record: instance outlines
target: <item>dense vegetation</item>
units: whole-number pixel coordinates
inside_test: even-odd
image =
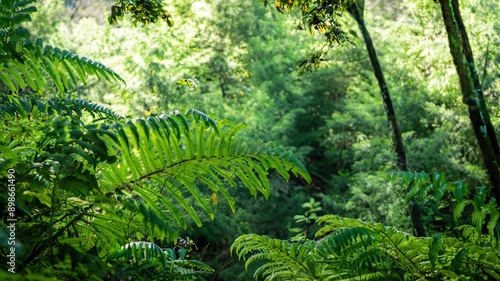
[[[500,195],[500,151],[496,135],[499,125],[500,55],[496,48],[500,43],[500,2],[482,0],[324,1],[318,0],[284,1],[163,1],[9,0],[0,2],[0,166],[2,218],[0,225],[0,280],[500,280],[500,212],[496,200]]]

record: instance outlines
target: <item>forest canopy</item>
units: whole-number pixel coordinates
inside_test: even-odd
[[[260,1],[52,0],[0,1],[0,205],[4,206],[0,226],[0,280],[500,280],[500,215],[497,200],[500,196],[500,150],[497,135],[499,127],[500,55],[496,48],[500,43],[500,2],[483,0],[389,1],[340,0]]]

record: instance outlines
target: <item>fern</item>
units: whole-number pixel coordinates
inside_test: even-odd
[[[77,118],[81,118],[87,113],[93,118],[101,119],[102,120],[106,119],[110,121],[118,121],[124,118],[111,110],[99,104],[80,99],[58,98],[50,98],[46,100],[41,99],[33,95],[23,97],[1,94],[0,97],[0,117],[6,114],[13,116],[21,116],[25,118],[35,112],[33,111],[44,112],[49,115],[69,115]]]
[[[46,87],[46,78],[49,78],[54,84],[59,92],[64,92],[76,86],[79,80],[86,84],[86,75],[94,75],[107,81],[116,80],[124,83],[125,81],[115,72],[102,64],[74,54],[66,50],[61,50],[48,45],[44,45],[40,38],[33,42],[29,39],[25,39],[22,45],[20,52],[16,53],[17,59],[13,59],[6,63],[0,65],[0,78],[8,87],[12,92],[16,92],[28,86],[34,91],[42,92]],[[6,53],[7,56],[11,54]]]
[[[197,186],[200,182],[213,193],[225,198],[233,212],[235,208],[234,200],[222,183],[226,182],[232,187],[237,187],[235,179],[239,179],[255,197],[259,192],[267,198],[270,192],[270,186],[267,176],[269,170],[274,168],[285,180],[290,178],[289,172],[302,176],[310,181],[309,175],[301,163],[295,158],[281,151],[261,151],[257,148],[255,153],[243,153],[241,148],[233,144],[235,134],[244,126],[223,121],[218,124],[211,118],[197,110],[189,110],[185,115],[174,111],[172,114],[114,124],[114,130],[118,138],[114,139],[108,135],[99,136],[111,149],[110,154],[121,156],[117,165],[109,166],[102,169],[102,188],[107,192],[119,192],[131,196],[136,195],[143,199],[155,213],[166,220],[167,212],[179,226],[186,228],[187,224],[184,217],[184,212],[200,226],[202,221],[192,204],[184,197],[188,193],[203,211],[213,219],[214,215],[210,198],[206,198]]]
[[[31,40],[28,29],[18,25],[31,20],[31,13],[36,12],[36,8],[32,4],[37,1],[32,0],[24,1],[16,1],[10,0],[1,2],[0,9],[0,80],[11,92],[15,93],[29,86],[33,91],[42,92],[47,88],[46,77],[52,82],[60,93],[76,86],[78,81],[82,81],[85,85],[87,75],[94,75],[109,81],[113,80],[125,82],[117,73],[102,64],[74,54],[66,50],[62,50],[48,45],[44,45],[41,39]]]
[[[26,204],[22,211],[28,218],[30,227],[25,227],[19,237],[35,234],[37,238],[24,244],[29,253],[18,270],[33,267],[37,262],[48,263],[42,259],[56,249],[61,253],[60,260],[72,255],[75,266],[89,257],[101,257],[118,267],[131,260],[135,262],[119,272],[125,276],[141,272],[152,274],[162,267],[161,274],[175,276],[175,280],[197,276],[201,278],[211,271],[195,261],[166,260],[163,254],[145,244],[132,244],[124,250],[135,252],[127,256],[116,256],[116,251],[132,240],[154,240],[175,242],[178,227],[186,227],[188,217],[200,225],[202,211],[213,218],[213,195],[224,197],[234,211],[235,203],[228,190],[228,186],[236,187],[239,180],[255,197],[259,193],[267,197],[271,189],[267,176],[272,168],[288,180],[290,172],[310,180],[308,173],[298,160],[285,151],[256,148],[252,154],[248,145],[242,150],[234,139],[237,133],[243,126],[223,120],[219,122],[198,110],[189,110],[185,115],[175,112],[170,115],[132,121],[126,121],[108,109],[86,101],[54,98],[45,101],[33,96],[3,95],[1,105],[6,135],[1,138],[2,165],[15,165],[23,175],[18,182],[30,182],[29,186],[20,184],[19,192]],[[98,119],[96,124],[85,124],[82,120],[86,113]],[[26,143],[12,141],[25,134],[37,136]],[[85,275],[87,271],[71,271],[57,271],[65,276]],[[206,197],[204,189],[212,192],[212,197]],[[23,125],[19,128],[8,125],[14,123]]]
[[[309,280],[316,275],[317,265],[313,261],[311,254],[314,247],[314,243],[305,243],[300,245],[281,240],[270,238],[266,236],[261,236],[254,234],[242,235],[236,239],[231,247],[231,252],[235,251],[240,259],[244,259],[247,255],[251,255],[246,260],[245,266],[248,270],[249,265],[258,261],[272,261],[258,268],[253,275],[257,280],[259,275],[265,277],[265,280]]]
[[[307,240],[302,243],[291,243],[253,234],[240,236],[232,245],[231,252],[235,252],[239,259],[245,259],[247,269],[250,263],[260,261],[254,275],[257,279],[260,275],[269,280],[328,280],[442,280],[448,278],[456,280],[464,277],[481,280],[497,280],[500,275],[500,249],[492,236],[483,234],[476,227],[469,225],[460,226],[461,235],[457,238],[439,234],[432,237],[417,237],[377,223],[368,223],[357,220],[330,215],[325,215],[316,220],[324,226],[316,233],[320,240]],[[496,205],[492,199],[486,205],[479,188],[478,197],[472,204],[480,204],[496,222],[497,213],[490,208]],[[307,259],[290,259],[296,249],[307,249]],[[300,277],[290,274],[289,271],[304,273]],[[494,232],[499,228],[497,223]],[[302,270],[306,268],[315,270]]]
[[[235,201],[228,189],[244,185],[253,196],[269,196],[271,187],[268,176],[272,169],[288,181],[291,173],[311,181],[310,176],[302,164],[286,150],[241,144],[236,139],[237,132],[245,126],[224,120],[217,122],[209,116],[197,110],[135,120],[126,120],[112,111],[95,103],[63,97],[45,98],[49,81],[62,94],[80,82],[86,83],[87,75],[94,75],[101,79],[123,81],[120,76],[105,66],[63,50],[46,45],[39,39],[31,40],[28,30],[19,25],[32,19],[30,14],[36,11],[31,0],[21,1],[0,1],[0,87],[2,91],[0,98],[0,169],[16,169],[16,216],[23,227],[15,234],[26,254],[19,256],[17,270],[23,273],[41,272],[45,275],[71,280],[131,279],[146,280],[158,275],[177,280],[201,280],[213,270],[201,262],[186,259],[186,249],[163,249],[149,241],[176,242],[178,227],[187,227],[187,220],[192,219],[200,226],[203,213],[214,218],[213,206],[222,196],[234,211]],[[143,16],[158,16],[171,24],[160,3],[150,11],[144,9],[149,1],[137,1],[132,6],[121,0],[126,10],[138,17],[134,19],[146,23],[154,20]],[[308,257],[292,246],[292,257],[297,254],[302,261]],[[310,262],[308,270],[314,270],[314,264]],[[93,118],[92,123],[86,123],[89,117]]]
[[[119,261],[131,263],[135,268],[141,268],[141,273],[142,277],[149,275],[161,275],[165,276],[167,280],[193,280],[192,278],[207,276],[215,271],[207,265],[199,261],[186,259],[187,250],[183,248],[177,249],[169,248],[163,249],[154,243],[143,241],[136,241],[128,243],[107,257],[110,262]]]

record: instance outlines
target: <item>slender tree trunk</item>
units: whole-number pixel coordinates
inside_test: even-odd
[[[463,99],[468,108],[469,115],[482,158],[484,167],[488,175],[491,186],[491,193],[494,198],[500,201],[500,151],[497,138],[487,110],[478,74],[474,62],[472,51],[464,24],[460,14],[458,0],[439,0],[442,14],[448,37],[450,51],[459,77]]]
[[[393,106],[392,102],[382,69],[379,62],[371,37],[366,27],[363,14],[364,8],[364,1],[359,0],[349,5],[348,11],[357,22],[363,36],[369,56],[381,93],[384,106],[387,116],[389,124],[392,130],[392,139],[393,149],[396,155],[398,168],[402,171],[408,171],[406,155],[403,143],[402,135],[399,124]],[[413,199],[409,199],[409,204],[410,214],[414,231],[417,236],[425,236],[425,230],[423,224],[421,212],[417,202]]]

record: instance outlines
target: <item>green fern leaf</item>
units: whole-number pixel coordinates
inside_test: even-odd
[[[144,186],[135,190],[134,189],[134,193],[140,195],[143,200],[148,203],[147,205],[154,211],[157,216],[161,218],[165,221],[169,220],[165,215],[163,210],[159,208],[159,202],[162,206],[167,208],[172,214],[172,218],[174,218],[181,227],[186,228],[187,225],[182,215],[168,200],[164,200],[163,196],[159,193],[152,189],[151,189]],[[181,203],[185,203],[183,201],[179,200],[178,196],[176,196]],[[189,208],[187,207],[183,204],[184,208]]]
[[[32,79],[31,75],[28,71],[28,70],[24,64],[17,61],[11,61],[11,64],[18,68],[24,78],[29,86],[30,86],[32,90],[36,91],[37,87],[34,80]]]
[[[17,88],[13,82],[13,81],[10,76],[6,73],[4,72],[0,72],[0,78],[7,87],[14,93],[18,92],[17,91]]]
[[[61,64],[64,68],[65,72],[69,77],[74,85],[76,85],[78,81],[74,73],[77,71],[72,67],[70,66],[68,61],[63,59],[63,58],[62,54],[60,59],[61,63]],[[84,81],[86,80],[81,80]]]
[[[39,91],[37,92],[41,92],[45,89],[46,85],[46,81],[45,78],[42,74],[41,71],[41,67],[37,64],[34,63],[32,59],[29,58],[26,60],[29,66],[28,68],[30,72],[34,74],[34,81],[36,81],[37,85],[35,90]]]
[[[436,263],[436,259],[437,259],[440,248],[443,241],[441,239],[441,235],[437,234],[439,235],[435,235],[432,237],[432,241],[429,247],[429,260],[432,266],[432,268],[434,268]]]
[[[470,200],[460,200],[462,201],[458,201],[457,205],[456,205],[453,213],[453,217],[456,224],[458,224],[458,221],[462,214],[465,208],[468,204],[472,204],[472,201]]]
[[[198,110],[194,109],[188,109],[186,113],[187,116],[191,116],[197,121],[203,120],[204,122],[206,127],[209,127],[215,130],[217,136],[218,134],[219,136],[218,128],[217,124],[215,120],[204,113]]]
[[[16,81],[18,85],[19,86],[15,88],[20,88],[22,89],[26,87],[26,83],[25,83],[23,78],[20,73],[13,68],[13,64],[10,63],[9,65],[10,66],[5,69],[14,79],[14,81]]]
[[[258,267],[254,274],[255,277],[262,276],[267,280],[285,280],[305,278],[316,276],[316,266],[308,260],[314,257],[310,253],[313,249],[314,243],[307,243],[299,246],[283,240],[273,239],[266,236],[261,236],[254,234],[249,234],[238,237],[230,248],[231,253],[236,252],[238,258],[246,260],[245,265],[247,269],[252,264],[264,260],[271,260],[272,262],[266,263]]]
[[[344,228],[330,234],[326,237],[319,241],[316,250],[317,255],[324,259],[328,259],[329,254],[339,252],[351,247],[359,245],[365,247],[369,246],[374,240],[372,234],[370,230],[364,227],[352,227],[350,228]]]
[[[26,29],[20,27],[20,30],[10,31],[2,30],[9,37],[11,42],[2,44],[12,44],[19,47],[14,50],[4,47],[3,49],[7,50],[7,57],[11,57],[12,64],[16,64],[16,68],[9,66],[9,73],[22,89],[26,83],[33,89],[42,92],[45,88],[45,84],[42,72],[47,73],[51,80],[59,91],[63,92],[77,83],[77,76],[85,85],[86,81],[85,75],[95,75],[106,80],[114,80],[126,83],[117,73],[100,63],[89,60],[83,57],[80,60],[77,56],[66,50],[61,50],[48,45],[44,45],[41,39],[36,39],[34,43],[28,39],[29,34]],[[29,20],[29,15],[24,14],[23,18]],[[33,11],[29,6],[25,11]],[[35,86],[35,81],[39,84]],[[11,83],[3,81],[7,84]],[[73,83],[70,86],[69,82]]]

